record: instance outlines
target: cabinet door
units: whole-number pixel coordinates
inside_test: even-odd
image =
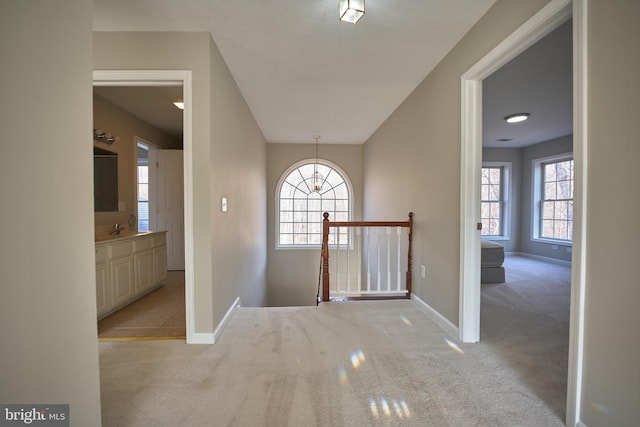
[[[112,291],[112,306],[114,307],[124,303],[134,296],[134,285],[133,262],[133,257],[130,256],[110,260],[110,280]]]
[[[157,283],[167,277],[167,249],[166,244],[162,246],[156,247],[153,248],[154,270],[154,283]]]
[[[134,254],[135,274],[135,291],[136,295],[141,293],[148,289],[155,284],[153,268],[153,258],[151,249],[146,251]]]
[[[96,290],[97,312],[98,318],[105,313],[108,312],[111,307],[111,300],[109,292],[109,278],[107,264],[106,262],[101,262],[96,264]]]

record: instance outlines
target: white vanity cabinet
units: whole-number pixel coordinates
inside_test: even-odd
[[[96,264],[96,291],[97,313],[99,317],[108,312],[111,306],[110,288],[109,279],[109,273],[107,259],[107,246],[96,246],[95,252]]]
[[[166,241],[165,232],[152,232],[106,238],[96,243],[96,276],[97,314],[99,319],[130,303],[154,289],[160,285],[160,281],[166,277]]]

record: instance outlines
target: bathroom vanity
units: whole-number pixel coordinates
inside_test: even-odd
[[[167,274],[167,258],[166,231],[146,232],[97,236],[95,244],[97,308],[97,317],[100,319],[127,305],[158,287]]]

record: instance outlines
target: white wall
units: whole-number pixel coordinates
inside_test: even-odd
[[[318,281],[320,249],[275,249],[275,226],[276,222],[275,211],[276,189],[279,179],[288,168],[299,161],[315,157],[315,149],[313,144],[279,144],[271,143],[267,145],[268,161],[268,208],[267,212],[268,224],[268,302],[269,306],[315,305]],[[353,201],[353,220],[362,220],[362,187],[363,181],[362,157],[363,147],[359,145],[319,145],[319,157],[335,163],[348,175],[354,190]],[[407,218],[405,214],[401,219]]]
[[[0,128],[3,134],[0,146],[0,268],[2,279],[0,290],[0,359],[1,363],[0,402],[26,404],[69,403],[71,425],[98,426],[101,422],[99,388],[93,223],[91,68],[91,40],[92,2],[84,0],[71,0],[63,2],[10,0],[0,4],[0,55],[2,59],[0,88],[5,100],[0,106]]]

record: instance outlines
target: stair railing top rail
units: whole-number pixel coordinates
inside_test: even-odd
[[[408,256],[407,261],[406,284],[407,293],[405,297],[410,299],[412,283],[412,243],[413,221],[413,212],[409,212],[407,221],[329,221],[329,213],[323,212],[323,221],[322,258],[321,270],[322,274],[322,301],[329,301],[330,296],[329,285],[330,276],[329,275],[329,235],[331,227],[404,227],[408,228]]]

